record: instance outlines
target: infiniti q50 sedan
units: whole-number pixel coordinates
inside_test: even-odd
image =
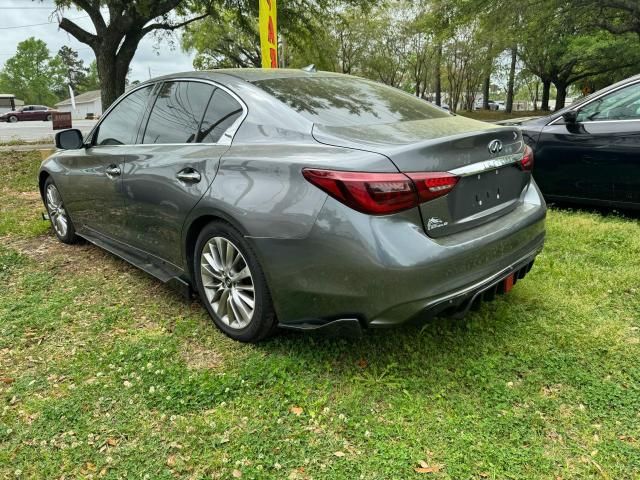
[[[438,314],[464,314],[474,302],[507,292],[527,274],[544,243],[546,206],[531,175],[533,156],[516,128],[496,126],[459,117],[391,87],[354,77],[331,73],[284,70],[239,69],[176,74],[151,80],[129,90],[110,107],[86,139],[76,129],[57,133],[58,151],[43,162],[39,175],[40,190],[57,238],[69,244],[81,237],[121,257],[160,279],[197,292],[216,325],[226,334],[240,341],[259,341],[278,327],[300,330],[323,330],[346,335]]]

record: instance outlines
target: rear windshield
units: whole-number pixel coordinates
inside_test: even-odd
[[[255,81],[254,84],[288,105],[316,124],[331,126],[349,126],[382,124],[447,117],[449,113],[411,95],[394,88],[366,80],[349,77],[319,77],[278,78]]]

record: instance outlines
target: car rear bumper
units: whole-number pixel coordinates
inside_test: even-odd
[[[435,315],[446,311],[464,313],[475,299],[498,288],[501,281],[513,272],[523,277],[544,244],[546,205],[533,181],[523,193],[520,205],[509,213],[487,224],[439,239],[430,238],[424,232],[417,209],[390,216],[374,217],[357,213],[329,197],[309,235],[303,239],[251,238],[263,266],[281,326],[296,329],[316,329],[322,326],[330,327],[337,319],[342,330],[349,324],[376,327],[398,324],[422,313]]]

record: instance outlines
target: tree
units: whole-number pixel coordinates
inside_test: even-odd
[[[94,59],[89,66],[85,77],[78,87],[78,93],[83,93],[89,91],[96,90],[100,90],[100,82],[99,80],[96,61]]]
[[[60,91],[62,82],[60,73],[60,64],[52,60],[45,41],[31,37],[18,44],[16,54],[5,62],[5,66],[0,76],[0,82],[3,88],[21,98],[28,103],[53,105],[58,99],[54,92]]]
[[[66,83],[76,92],[79,86],[85,82],[87,77],[88,69],[84,66],[84,62],[78,56],[78,52],[67,46],[62,46],[56,55],[60,63]]]
[[[57,11],[60,16],[59,27],[73,36],[79,41],[91,47],[95,53],[98,73],[100,80],[103,106],[105,110],[125,90],[126,78],[132,60],[138,46],[143,37],[152,32],[173,31],[209,15],[212,0],[191,1],[179,0],[56,0]],[[91,18],[95,33],[86,30],[64,15],[73,6],[84,11]],[[171,14],[177,9],[177,13],[186,13],[187,7],[198,12],[195,16],[182,21],[174,21]],[[101,7],[108,9],[108,20],[104,16]]]

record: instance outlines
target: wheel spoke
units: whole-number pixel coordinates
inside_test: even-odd
[[[238,310],[239,310],[243,320],[248,321],[251,317],[252,312],[247,308],[239,298],[237,294],[237,292],[232,292],[231,298],[232,296],[233,303]]]
[[[220,237],[216,237],[215,240],[215,244],[217,252],[217,256],[219,260],[219,263],[221,267],[221,270],[224,270],[226,263],[225,253],[226,251],[225,245],[223,245],[224,240]]]
[[[254,299],[250,296],[236,289],[236,297],[243,302],[250,308],[253,309],[254,307]]]
[[[247,265],[242,270],[235,274],[230,277],[232,282],[236,282],[251,277],[250,271]]]

